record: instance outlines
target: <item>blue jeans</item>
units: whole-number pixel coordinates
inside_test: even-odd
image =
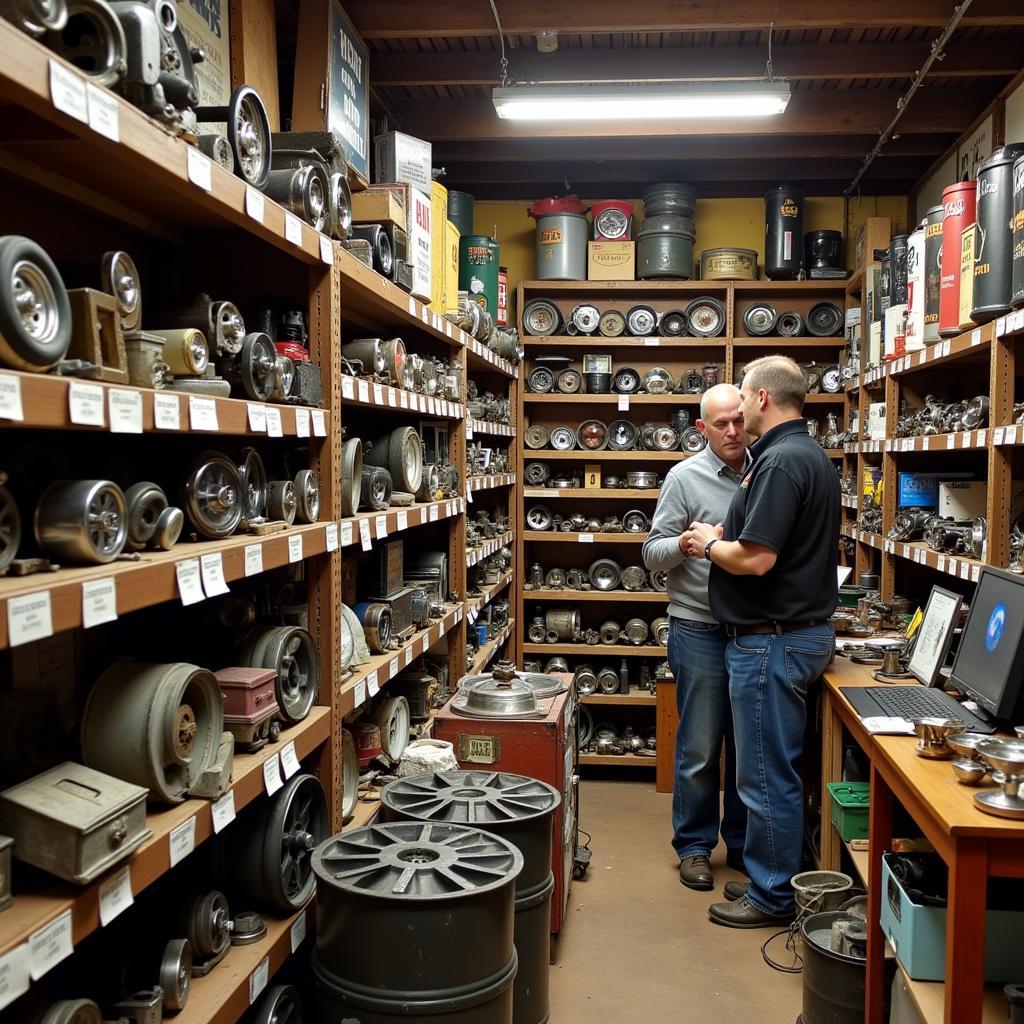
[[[791,914],[795,903],[789,879],[800,870],[803,833],[803,786],[797,765],[803,749],[806,715],[805,700],[809,684],[819,677],[831,660],[836,646],[832,624],[824,624],[782,634],[755,634],[730,639],[726,656],[735,730],[738,791],[749,813],[743,859],[751,881],[747,897],[756,908],[769,914]]]
[[[679,723],[676,737],[673,800],[673,847],[680,858],[701,854],[709,855],[716,845],[720,822],[720,760],[724,741],[726,752],[724,787],[724,812],[721,819],[721,834],[728,850],[743,851],[746,832],[746,810],[737,793],[732,719],[729,704],[729,688],[726,661],[727,638],[722,627],[716,624],[672,617],[667,656],[674,676]]]

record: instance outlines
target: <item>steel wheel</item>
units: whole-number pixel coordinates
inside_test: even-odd
[[[539,505],[531,507],[527,512],[526,520],[528,528],[532,531],[547,531],[551,529],[552,525],[552,514],[550,510],[547,506]]]
[[[551,369],[545,366],[538,366],[533,369],[528,376],[527,382],[529,391],[533,393],[547,393],[551,392],[554,386],[555,376]]]
[[[0,576],[4,573],[16,556],[21,540],[21,523],[19,511],[11,493],[6,487],[0,486]]]
[[[264,463],[256,449],[248,447],[242,450],[242,462],[238,469],[242,486],[243,508],[241,525],[245,526],[252,521],[266,518],[269,488]]]
[[[523,312],[523,323],[526,333],[535,336],[549,336],[558,334],[563,329],[563,320],[557,305],[545,299],[534,299],[527,303]]]
[[[345,175],[338,173],[333,173],[329,181],[329,201],[331,234],[338,240],[344,240],[348,238],[352,225],[352,201],[350,189]]]
[[[613,377],[612,386],[613,391],[618,394],[631,394],[636,392],[640,388],[641,380],[639,372],[631,367],[623,367],[616,371]]]
[[[636,446],[638,438],[638,431],[636,425],[627,420],[615,420],[608,426],[608,448],[617,451],[631,450]]]
[[[319,664],[316,649],[310,634],[303,627],[271,627],[267,632],[264,646],[259,650],[259,667],[276,669],[275,693],[282,718],[291,724],[302,721],[309,713],[314,703],[319,685]]]
[[[571,427],[565,426],[558,426],[551,431],[549,440],[552,448],[561,451],[569,451],[576,447],[576,436],[575,432]]]
[[[362,443],[357,437],[342,442],[341,461],[341,516],[347,518],[355,515],[360,503],[363,467]]]
[[[123,27],[108,4],[72,0],[68,4],[68,19],[61,30],[47,33],[45,44],[74,66],[96,85],[112,87],[124,76],[127,66],[126,56],[127,48]]]
[[[253,1018],[253,1024],[302,1024],[303,1018],[301,994],[294,985],[280,985],[272,988],[263,996]]]
[[[223,893],[215,890],[207,893],[191,897],[186,903],[182,914],[184,929],[195,956],[202,961],[220,956],[230,944],[230,932],[232,923],[227,900]]]
[[[652,336],[657,326],[657,313],[652,307],[644,305],[638,305],[629,309],[626,316],[626,323],[629,333],[634,336]]]
[[[726,325],[726,311],[724,305],[718,300],[709,296],[701,296],[691,301],[685,308],[685,313],[688,320],[691,334],[701,337],[716,337],[724,333]]]
[[[75,1000],[63,1000],[53,1003],[38,1019],[37,1024],[102,1024],[102,1017],[98,1005],[87,998]]]
[[[35,516],[35,534],[38,545],[47,553],[58,559],[89,564],[103,564],[113,561],[123,551],[127,538],[127,521],[125,496],[119,487],[111,481],[98,480],[70,481],[55,481],[43,494],[37,506]]]
[[[318,519],[320,507],[320,485],[317,473],[310,469],[299,470],[294,479],[294,489],[297,501],[297,509],[296,518],[303,523],[315,523]]]
[[[115,297],[124,330],[136,330],[141,322],[142,300],[141,284],[138,270],[131,256],[122,250],[104,253],[101,263],[101,289]]]
[[[608,443],[608,427],[601,421],[594,419],[583,422],[578,429],[576,438],[578,446],[585,451],[597,451],[604,450]]]
[[[207,539],[220,539],[231,535],[237,530],[242,520],[244,507],[244,486],[238,470],[228,457],[218,452],[209,451],[201,454],[193,464],[185,483],[185,510],[196,532]]]
[[[168,507],[168,501],[162,488],[152,482],[141,482],[131,486],[125,493],[127,532],[126,547],[133,551],[142,550],[153,540],[160,517]]]
[[[747,308],[743,316],[743,323],[749,335],[756,336],[765,336],[770,335],[776,326],[778,315],[774,307],[767,303],[757,303]]]
[[[273,393],[276,370],[277,353],[273,343],[269,336],[262,332],[252,332],[244,337],[239,356],[239,371],[241,384],[247,397],[256,401],[267,401]]]
[[[234,153],[236,173],[256,189],[262,189],[268,178],[271,165],[271,142],[269,121],[265,106],[258,93],[251,86],[243,85],[234,91],[229,102],[227,126],[228,138]]]
[[[395,765],[399,762],[409,741],[409,735],[411,716],[408,700],[404,695],[384,700],[371,715],[371,720],[379,726],[381,732],[382,750],[385,757]]]
[[[369,466],[364,464],[362,470],[362,483],[361,487],[362,501],[370,510],[379,511],[388,508],[392,491],[392,484],[391,477],[388,471],[379,467]]]
[[[599,321],[598,328],[600,335],[604,337],[617,337],[622,335],[626,329],[626,318],[619,310],[607,310],[601,316]]]
[[[342,730],[342,799],[341,816],[343,821],[351,818],[355,811],[358,802],[359,774],[358,756],[352,734],[346,729]]]
[[[0,300],[0,362],[13,368],[36,371],[48,369],[65,356],[71,340],[71,314],[66,289],[56,268],[45,251],[29,239],[18,236],[0,237],[0,281],[4,290]]]
[[[650,522],[646,513],[640,510],[630,510],[624,514],[622,521],[625,533],[637,534],[647,532],[650,526]]]
[[[159,973],[159,983],[163,991],[163,1006],[165,1011],[178,1011],[184,1008],[187,1003],[191,981],[193,960],[191,944],[187,938],[170,940],[165,946]]]
[[[65,25],[68,14],[66,0],[8,0],[0,5],[4,17],[11,21],[22,31],[37,38],[49,31],[60,31]]]

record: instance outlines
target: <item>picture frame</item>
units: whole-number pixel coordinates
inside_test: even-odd
[[[926,686],[937,686],[940,682],[942,668],[946,661],[956,625],[959,619],[962,600],[961,595],[934,585],[925,608],[921,624],[916,634],[908,662],[908,671]]]

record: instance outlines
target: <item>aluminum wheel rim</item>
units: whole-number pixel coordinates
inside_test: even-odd
[[[720,332],[724,318],[721,310],[709,303],[704,302],[697,304],[691,304],[687,309],[687,314],[692,332],[700,336],[709,337],[713,336]]]
[[[646,532],[650,528],[646,514],[638,510],[631,510],[624,515],[622,520],[624,532],[628,533],[637,534]]]
[[[261,999],[252,1024],[300,1024],[303,1018],[301,998],[298,989],[291,985],[281,985],[273,988]]]
[[[243,452],[243,460],[239,470],[242,483],[243,505],[242,522],[245,523],[264,518],[266,514],[268,491],[268,482],[262,458],[254,448],[245,448]]]
[[[277,676],[276,684],[277,698],[283,716],[288,722],[295,723],[303,720],[308,714],[315,698],[318,679],[318,669],[311,637],[301,628],[290,629],[283,627],[284,636],[279,639],[279,646],[274,659]]]
[[[10,491],[4,487],[0,487],[0,571],[5,570],[16,556],[21,537],[21,528],[20,515],[16,504]]]
[[[843,314],[834,303],[824,302],[813,305],[806,318],[807,328],[810,334],[821,337],[834,336],[840,331],[843,321]]]
[[[217,349],[233,355],[240,353],[244,338],[244,322],[237,307],[231,302],[215,303],[212,311],[215,329],[216,345]]]
[[[321,176],[314,171],[308,179],[304,197],[305,214],[308,221],[317,231],[321,231],[325,225],[328,205]]]
[[[747,309],[743,317],[744,324],[749,333],[755,336],[766,336],[774,326],[777,318],[775,311],[770,305],[756,305]]]
[[[193,525],[199,533],[211,539],[217,539],[231,535],[238,527],[243,516],[242,482],[237,469],[226,457],[217,453],[208,453],[201,457],[186,483],[186,506]]]
[[[252,94],[245,94],[236,106],[234,125],[236,143],[235,150],[243,178],[250,183],[259,182],[264,166],[264,158],[269,142],[265,134],[262,112]]]
[[[241,372],[243,388],[252,399],[259,401],[265,401],[271,397],[274,388],[276,368],[277,353],[269,336],[261,332],[254,332],[245,336],[241,349]]]
[[[180,1010],[186,1005],[190,987],[193,960],[191,944],[187,938],[169,941],[165,947],[160,969],[160,984],[164,991],[163,1004],[165,1010]]]
[[[60,322],[56,295],[47,276],[37,264],[29,260],[18,260],[13,266],[9,282],[10,291],[21,322],[23,331],[37,343],[43,345],[52,345],[60,329]]]
[[[305,903],[315,886],[315,878],[312,871],[312,854],[318,839],[327,831],[323,803],[323,792],[315,777],[306,775],[295,778],[291,791],[283,791],[279,799],[288,801],[283,816],[279,859],[281,884],[284,896],[289,905],[297,907]]]
[[[781,314],[778,318],[776,328],[780,336],[790,337],[798,335],[803,325],[801,317],[796,312],[789,311]]]
[[[114,295],[122,318],[126,327],[137,326],[141,311],[141,289],[138,271],[131,257],[122,250],[105,254],[102,263],[101,277],[104,290]]]
[[[97,558],[106,561],[113,559],[123,548],[126,538],[127,528],[123,495],[112,485],[103,485],[97,489],[88,502],[86,517],[88,540]]]
[[[297,498],[299,517],[308,523],[315,523],[318,518],[320,503],[320,491],[318,475],[312,470],[299,471],[294,482],[294,487]]]
[[[349,730],[344,729],[342,735],[342,815],[343,819],[351,818],[355,811],[358,801],[359,774],[358,757],[353,737]]]

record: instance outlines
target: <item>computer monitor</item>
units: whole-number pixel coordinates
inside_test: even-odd
[[[995,717],[1006,720],[1015,719],[1020,711],[1019,703],[1024,675],[1024,577],[984,566],[973,598],[949,680],[959,690],[977,702],[980,707]]]

